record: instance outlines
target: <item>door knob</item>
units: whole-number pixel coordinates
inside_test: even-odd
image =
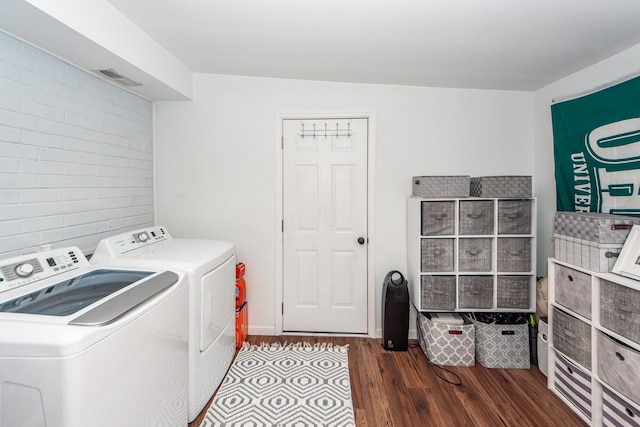
[[[357,240],[357,242],[361,245],[363,245],[365,242],[365,238],[363,237],[359,237]]]

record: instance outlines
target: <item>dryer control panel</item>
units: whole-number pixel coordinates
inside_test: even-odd
[[[0,293],[48,278],[69,271],[77,269],[84,266],[88,266],[89,262],[79,248],[75,247],[70,247],[40,252],[9,258],[4,260],[0,260]]]
[[[139,249],[171,239],[172,238],[164,226],[156,226],[125,233],[107,238],[101,240],[91,258],[93,263],[108,259],[112,259]]]

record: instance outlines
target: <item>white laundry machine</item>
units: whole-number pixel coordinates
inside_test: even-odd
[[[235,343],[235,268],[236,264],[235,245],[227,241],[204,239],[189,239],[173,238],[164,226],[157,226],[125,233],[101,240],[90,260],[93,265],[122,266],[144,268],[164,268],[183,271],[189,279],[189,347],[188,392],[189,422],[193,421],[199,414],[222,381],[230,365],[236,350]]]
[[[94,268],[78,248],[70,247],[0,260],[0,427],[183,426],[187,425],[187,360],[188,326],[185,320],[188,307],[188,282],[185,274],[164,269]]]

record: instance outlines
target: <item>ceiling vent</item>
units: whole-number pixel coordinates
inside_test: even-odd
[[[93,71],[105,77],[109,80],[117,83],[125,87],[131,87],[142,86],[142,84],[134,81],[120,74],[116,71],[112,68],[108,69],[103,69],[95,70]]]

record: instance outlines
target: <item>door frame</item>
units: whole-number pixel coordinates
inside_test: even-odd
[[[274,308],[275,318],[275,335],[283,335],[283,316],[282,312],[283,300],[284,272],[283,240],[284,234],[282,230],[283,218],[283,189],[284,185],[283,164],[283,143],[282,122],[286,119],[297,119],[301,120],[314,119],[368,119],[367,156],[367,234],[368,238],[367,253],[367,336],[375,339],[375,289],[375,203],[375,113],[371,111],[329,112],[307,112],[278,113],[276,119],[276,136],[275,140],[276,152],[275,166],[276,210],[274,227],[275,233],[275,304]],[[342,334],[362,336],[361,334]]]

